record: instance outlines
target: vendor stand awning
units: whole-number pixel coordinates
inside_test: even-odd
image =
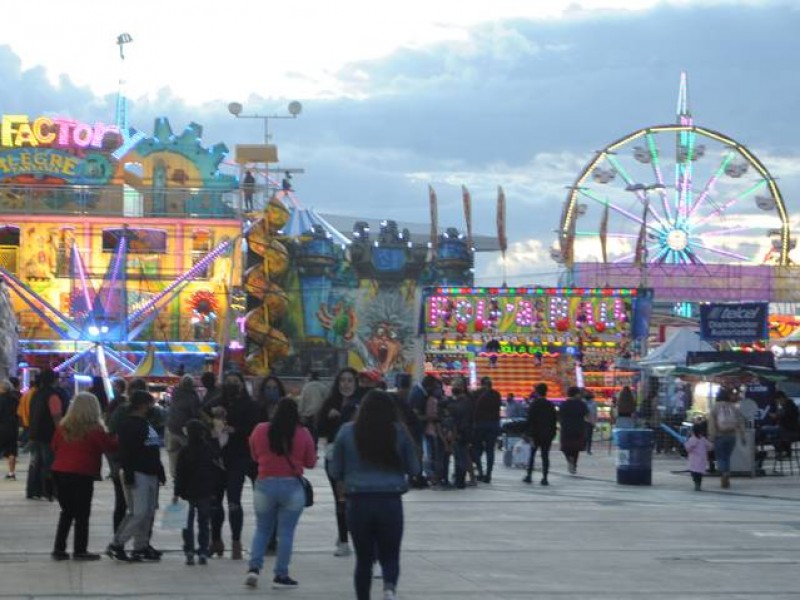
[[[784,371],[732,362],[707,362],[684,367],[676,367],[670,375],[687,380],[704,381],[725,380],[723,381],[761,379],[775,382],[800,379],[800,373],[789,371]]]

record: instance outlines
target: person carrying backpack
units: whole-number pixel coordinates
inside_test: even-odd
[[[744,431],[745,419],[733,402],[729,390],[721,387],[717,393],[714,405],[709,415],[708,424],[708,438],[714,445],[715,456],[721,476],[720,482],[723,489],[728,489],[730,485],[730,459],[736,444],[737,433],[743,445],[747,444]]]

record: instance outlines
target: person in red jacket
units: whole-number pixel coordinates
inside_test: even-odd
[[[65,560],[71,557],[66,551],[67,537],[74,521],[75,527],[73,542],[73,560],[84,561],[98,560],[101,555],[88,552],[89,522],[95,477],[100,476],[103,454],[115,451],[117,447],[116,439],[108,434],[102,421],[100,404],[96,396],[88,392],[80,392],[72,400],[66,414],[57,427],[51,443],[55,457],[51,469],[55,481],[57,496],[61,509],[52,556],[53,560]]]

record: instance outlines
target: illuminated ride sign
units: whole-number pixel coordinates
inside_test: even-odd
[[[105,150],[118,160],[147,136],[134,130],[121,129],[115,125],[110,125],[97,122],[92,125],[63,117],[49,117],[41,116],[32,120],[26,115],[5,114],[0,121],[0,148],[32,148],[47,147],[60,149]]]
[[[429,288],[424,295],[424,333],[429,334],[490,335],[533,340],[534,351],[541,350],[540,344],[580,344],[588,342],[606,346],[630,337],[640,290],[634,289],[588,288],[557,288],[525,287],[521,288]],[[512,344],[503,347],[503,352],[531,352],[526,343]]]

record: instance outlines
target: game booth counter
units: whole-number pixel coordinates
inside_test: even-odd
[[[635,389],[639,372],[622,368],[640,353],[648,328],[653,290],[638,288],[615,289],[607,288],[519,287],[480,288],[470,287],[432,287],[423,289],[421,331],[424,342],[424,372],[441,378],[446,387],[457,376],[465,376],[475,387],[482,376],[489,376],[503,397],[510,393],[517,397],[527,398],[536,384],[542,382],[548,384],[548,396],[556,401],[564,399],[568,386],[576,385],[594,391],[601,418],[608,418],[612,400],[625,384]]]

